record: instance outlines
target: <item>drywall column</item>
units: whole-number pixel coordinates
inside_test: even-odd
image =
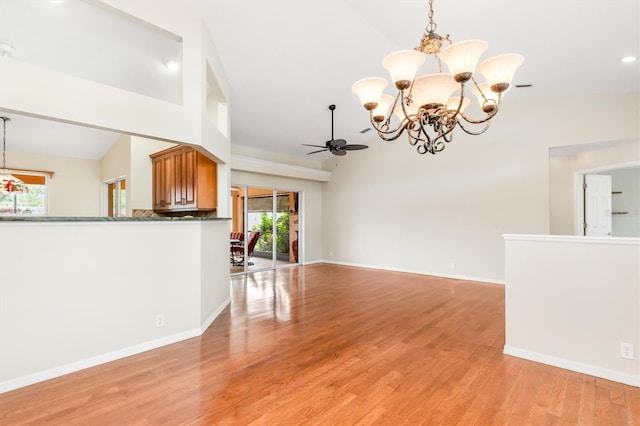
[[[636,386],[640,386],[640,245],[640,238],[612,238],[524,235],[503,235],[506,242],[506,319],[506,341],[503,353]],[[634,359],[622,359],[621,354],[621,342],[631,343],[636,351]]]

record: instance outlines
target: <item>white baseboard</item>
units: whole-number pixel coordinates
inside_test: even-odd
[[[49,369],[2,382],[0,382],[0,394],[37,383],[96,366],[165,346],[202,335],[215,319],[226,307],[231,302],[228,298],[222,305],[218,307],[210,317],[203,323],[201,327],[185,331],[125,348],[98,355],[93,357],[59,366]]]
[[[597,366],[552,356],[505,345],[503,352],[504,354],[537,362],[601,378],[633,386],[640,387],[640,376],[621,372]]]
[[[200,329],[200,334],[198,335],[202,335],[209,327],[213,322],[220,314],[230,303],[230,298],[227,298],[210,316],[201,326]]]
[[[404,269],[374,265],[361,264],[335,261],[331,260],[323,260],[321,261],[311,262],[306,264],[317,263],[327,263],[346,266],[358,267],[372,269],[416,274],[421,275],[426,275],[446,278],[489,283],[496,284],[505,285],[505,280],[498,280],[491,278],[471,276],[465,275],[445,274],[420,270]]]

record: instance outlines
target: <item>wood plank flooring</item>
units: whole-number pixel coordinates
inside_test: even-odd
[[[231,281],[232,302],[203,336],[0,395],[0,424],[107,425],[448,425],[640,425],[640,389],[503,355],[504,335],[504,288],[498,285],[321,264],[233,277]]]

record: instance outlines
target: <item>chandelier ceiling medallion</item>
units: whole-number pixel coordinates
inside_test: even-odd
[[[6,167],[6,123],[11,119],[7,117],[0,117],[3,122],[3,140],[2,163],[2,169],[0,169],[0,194],[20,194],[28,191],[27,186],[19,179],[13,176]]]
[[[478,60],[488,47],[487,42],[480,40],[469,40],[452,43],[448,35],[442,37],[435,32],[437,27],[433,19],[433,0],[429,0],[429,21],[419,46],[412,50],[401,50],[390,54],[383,59],[383,66],[389,73],[398,92],[395,97],[383,92],[389,83],[382,77],[371,77],[360,80],[353,84],[352,91],[358,95],[362,104],[370,113],[370,119],[380,138],[386,141],[395,140],[406,130],[409,142],[420,154],[441,152],[445,147],[445,143],[451,142],[456,124],[467,134],[476,135],[484,133],[488,128],[491,120],[498,112],[503,94],[511,88],[511,82],[516,69],[524,62],[524,56],[517,54],[505,54],[492,57],[478,64]],[[475,121],[463,113],[470,103],[467,92],[468,85],[472,85],[471,91],[476,97],[485,116]],[[433,56],[437,62],[439,72],[415,77],[417,70],[426,61],[426,55]],[[485,83],[476,81],[476,71],[484,76]],[[442,72],[442,62],[446,63],[450,73]],[[449,45],[441,50],[445,41]]]

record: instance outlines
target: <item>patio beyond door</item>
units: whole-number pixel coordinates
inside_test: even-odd
[[[299,207],[300,193],[296,191],[250,187],[234,185],[231,192],[232,200],[232,232],[243,232],[243,241],[250,242],[259,233],[254,246],[247,244],[246,261],[234,262],[232,257],[231,273],[252,272],[257,270],[270,269],[299,263]]]

